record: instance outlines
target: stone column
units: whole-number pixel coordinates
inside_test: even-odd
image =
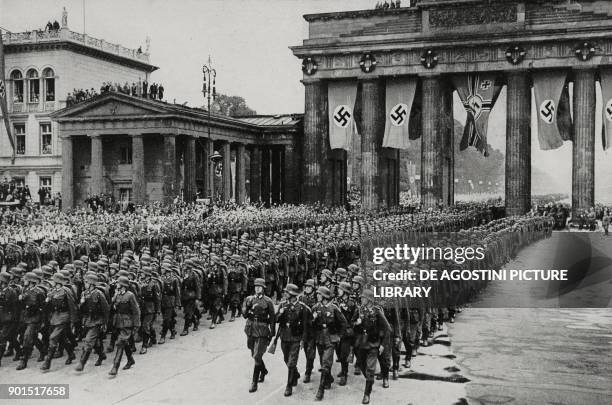
[[[237,204],[242,204],[245,202],[246,194],[246,178],[245,155],[245,144],[239,143],[236,146],[236,183],[235,198]]]
[[[202,143],[203,152],[203,160],[202,164],[204,173],[203,172],[204,190],[204,197],[209,198],[213,198],[214,172],[214,168],[213,164],[210,159],[214,152],[214,147],[213,142],[210,138],[201,139]]]
[[[285,145],[284,158],[284,162],[283,169],[285,174],[284,178],[285,182],[283,201],[289,203],[296,203],[300,202],[300,159],[300,153],[296,144]]]
[[[146,183],[145,176],[144,153],[144,143],[143,134],[134,134],[131,136],[132,142],[132,188],[133,202],[136,204],[143,204],[146,198]]]
[[[281,147],[276,146],[271,149],[271,199],[272,203],[280,203],[281,199],[282,174],[281,159]]]
[[[322,187],[322,169],[321,165],[327,163],[324,145],[329,148],[328,136],[327,97],[327,85],[322,81],[304,83],[305,89],[305,102],[304,133],[301,146],[302,154],[302,200],[305,202],[315,202],[324,199],[325,187]]]
[[[259,201],[261,197],[261,149],[259,146],[253,145],[251,149],[250,164],[250,201],[254,203]]]
[[[74,174],[73,165],[74,167],[73,156],[73,140],[71,136],[67,136],[61,138],[62,148],[62,210],[65,211],[71,210],[74,206],[74,185],[73,187]]]
[[[505,195],[506,215],[510,216],[517,215],[522,215],[529,211],[531,203],[531,131],[531,91],[528,74],[523,71],[507,72],[507,103],[506,148],[505,184]]]
[[[362,81],[362,143],[361,182],[362,194],[361,196],[362,208],[367,209],[375,209],[386,203],[386,198],[383,198],[380,172],[381,168],[381,158],[382,138],[384,134],[385,120],[385,113],[384,109],[385,101],[385,93],[383,85],[381,81],[377,79]]]
[[[231,149],[229,141],[222,141],[220,151],[223,159],[222,178],[222,197],[224,201],[228,201],[232,198],[231,183]]]
[[[267,207],[270,205],[271,184],[270,171],[271,158],[270,155],[270,148],[266,146],[261,148],[262,153],[261,158],[261,198]]]
[[[448,85],[444,87],[444,92],[442,100],[442,114],[441,118],[444,146],[444,187],[443,191],[444,195],[444,205],[454,205],[454,148],[455,142],[454,125],[453,102],[453,89]]]
[[[105,190],[103,176],[103,154],[102,139],[99,134],[90,134],[91,142],[91,153],[90,176],[91,179],[90,188],[92,196],[102,194]]]
[[[185,175],[184,182],[184,193],[183,197],[186,202],[193,202],[196,194],[196,169],[195,146],[195,137],[191,136],[186,136],[184,151],[184,171]]]
[[[594,153],[595,131],[595,70],[575,70],[574,75],[573,104],[574,116],[572,186],[572,210],[575,215],[578,209],[587,209],[594,206]]]
[[[421,200],[424,208],[433,207],[443,198],[443,180],[442,176],[443,154],[442,133],[440,130],[440,108],[441,80],[439,76],[428,76],[422,78],[422,133],[421,140],[422,144],[421,153]]]
[[[179,191],[176,186],[176,172],[177,168],[176,161],[176,134],[164,134],[164,152],[163,165],[164,171],[162,191],[163,189],[163,203],[171,203]]]

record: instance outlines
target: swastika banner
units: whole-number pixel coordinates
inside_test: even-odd
[[[385,131],[382,146],[387,148],[408,149],[410,146],[409,131],[409,120],[416,91],[417,83],[416,79],[407,78],[403,79],[388,80],[386,84],[386,116]]]
[[[602,143],[603,149],[606,150],[609,148],[612,141],[612,69],[602,69],[600,73],[601,82],[602,100],[603,110]]]
[[[569,94],[566,87],[566,72],[560,71],[545,71],[541,72],[534,72],[532,76],[533,80],[535,97],[535,104],[538,126],[538,138],[541,150],[549,150],[556,149],[562,146],[564,140],[571,140],[571,123],[569,103]]]
[[[330,82],[328,85],[329,125],[329,139],[331,149],[339,149],[350,150],[351,142],[352,137],[356,130],[354,115],[354,108],[357,91],[357,84],[354,82]]]
[[[452,78],[452,82],[457,91],[460,98],[467,113],[466,122],[462,139],[460,143],[460,150],[465,150],[468,146],[472,146],[484,154],[484,156],[488,156],[487,145],[487,132],[489,115],[498,97],[501,90],[501,85],[497,82],[495,73],[474,73],[466,75],[457,75]]]

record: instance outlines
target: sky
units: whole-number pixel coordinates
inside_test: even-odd
[[[301,44],[308,34],[307,24],[302,15],[312,13],[374,8],[375,0],[163,0],[0,0],[0,26],[15,33],[44,27],[48,20],[61,20],[62,6],[67,8],[69,29],[131,48],[145,47],[146,37],[151,37],[151,62],[161,68],[152,75],[151,81],[163,83],[167,99],[194,106],[203,106],[201,68],[210,55],[217,74],[217,91],[226,94],[243,96],[250,107],[262,114],[300,113],[304,111],[304,90],[300,80],[302,76],[300,60],[293,55],[288,47]],[[556,151],[539,151],[534,111],[532,115],[532,164],[549,174],[564,192],[571,191],[571,142]],[[599,190],[612,180],[612,152],[603,153],[601,146],[601,102],[598,88],[596,135],[596,197]],[[494,147],[505,152],[505,88],[491,113],[488,141]],[[465,123],[465,113],[455,95],[455,117]]]

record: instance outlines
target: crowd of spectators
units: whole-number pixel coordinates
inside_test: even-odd
[[[54,205],[61,209],[61,195],[58,191],[54,196],[48,188],[44,187],[39,188],[38,193],[38,199],[34,200],[28,185],[24,185],[21,181],[13,179],[9,179],[5,177],[0,184],[0,203],[5,206],[12,205],[17,205],[21,207],[28,205],[33,205],[37,203],[41,206],[46,205]]]
[[[80,102],[93,98],[99,94],[103,94],[109,92],[117,92],[133,96],[163,101],[164,95],[164,89],[163,85],[154,82],[150,84],[146,81],[132,82],[131,85],[127,81],[123,84],[116,82],[107,81],[109,82],[103,82],[98,93],[93,87],[90,89],[75,89],[70,93],[67,94],[66,101],[68,107]]]
[[[401,6],[401,0],[393,0],[389,1],[385,0],[384,2],[380,2],[380,1],[376,3],[375,9],[383,9],[383,10],[400,8]]]

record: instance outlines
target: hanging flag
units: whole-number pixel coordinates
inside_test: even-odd
[[[386,86],[386,116],[385,131],[382,146],[387,148],[408,149],[410,145],[409,134],[409,120],[416,89],[417,79],[400,79],[398,80],[388,80]]]
[[[8,112],[7,103],[7,91],[5,79],[4,46],[3,48],[2,34],[2,30],[0,30],[0,109],[6,129],[8,138],[12,149],[12,163],[14,163],[15,157],[15,145],[10,123]]]
[[[462,139],[460,143],[460,150],[465,150],[468,146],[472,146],[484,154],[485,157],[488,156],[487,145],[487,131],[489,114],[494,105],[501,90],[501,87],[496,80],[496,73],[474,73],[466,75],[458,75],[453,77],[452,82],[455,87],[467,113],[466,122]]]
[[[602,145],[604,150],[606,150],[610,147],[612,140],[612,69],[602,69],[600,73],[603,109],[602,110],[603,115],[602,138]]]
[[[558,148],[562,146],[564,140],[571,140],[571,120],[569,112],[569,93],[567,93],[566,80],[567,72],[559,71],[540,71],[532,73],[534,87],[535,99],[535,104],[538,120],[538,137],[541,150],[549,150]]]
[[[352,137],[356,130],[354,115],[354,109],[357,92],[357,84],[354,82],[331,82],[328,86],[329,124],[329,139],[331,149],[338,149],[351,150],[351,141]]]
[[[420,138],[422,131],[422,88],[420,82],[417,82],[414,99],[412,105],[410,113],[409,124],[409,139],[412,140]]]

